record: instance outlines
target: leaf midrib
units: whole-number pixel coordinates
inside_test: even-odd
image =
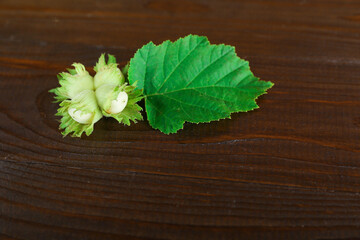
[[[198,42],[196,46],[190,51],[189,52],[174,68],[172,71],[166,78],[161,85],[156,91],[156,93],[158,93],[164,85],[169,79],[172,75],[185,60],[198,48],[201,44],[205,42],[206,44],[206,39],[202,39],[202,40]]]
[[[223,88],[238,89],[236,90],[247,92],[245,88],[245,90],[240,88],[229,86],[201,86],[199,87],[189,88],[179,89],[172,91],[160,93],[156,93],[147,95],[144,97],[147,98],[154,96],[161,96],[177,92],[183,91],[192,90],[196,91],[196,89],[209,88]]]

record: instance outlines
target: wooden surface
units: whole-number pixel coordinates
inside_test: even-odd
[[[0,239],[352,239],[360,236],[360,0],[254,0],[240,1],[228,0],[166,1],[162,0],[96,1],[45,0],[40,1],[2,0],[0,4]],[[206,124],[186,124],[184,130],[169,136],[152,129],[146,121],[127,127],[119,125],[113,119],[101,119],[91,136],[80,139],[61,136],[55,114],[57,107],[48,91],[58,85],[56,75],[76,60],[92,68],[101,52],[113,53],[123,65],[132,57],[135,51],[150,40],[159,43],[167,39],[173,40],[190,33],[208,36],[211,42],[235,45],[239,56],[248,60],[255,75],[275,83],[274,87],[257,101],[261,108],[253,112],[233,114],[232,119]]]

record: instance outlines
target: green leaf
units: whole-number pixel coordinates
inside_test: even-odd
[[[190,35],[174,42],[166,41],[158,46],[151,42],[139,49],[131,60],[128,75],[130,84],[138,82],[137,87],[143,90],[148,121],[152,127],[167,134],[174,133],[183,128],[185,122],[197,123],[229,118],[231,113],[248,111],[258,108],[255,99],[266,92],[274,84],[270,82],[261,81],[251,73],[248,62],[237,57],[234,47],[226,45],[212,45],[205,36]]]

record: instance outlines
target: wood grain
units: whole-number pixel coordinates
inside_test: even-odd
[[[44,0],[40,1],[2,0],[0,7],[0,239],[357,239],[360,235],[360,3],[356,0],[246,0],[242,1],[226,0],[167,1],[163,0],[97,1]],[[235,46],[239,56],[250,61],[252,71],[262,79],[274,82],[275,86],[258,101],[260,109],[247,113],[233,114],[232,119],[206,124],[188,124],[177,134],[165,135],[151,128],[146,121],[128,127],[120,125],[111,119],[101,119],[91,136],[79,139],[61,136],[58,129],[58,120],[54,115],[57,109],[48,90],[57,86],[56,74],[76,61],[92,67],[102,52],[113,53],[123,65],[131,58],[136,50],[150,40],[159,43],[167,39],[173,40],[190,33],[208,36],[212,43],[224,43]]]

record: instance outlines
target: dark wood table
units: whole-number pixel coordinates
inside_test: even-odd
[[[360,0],[253,0],[241,1],[227,0],[167,1],[163,0],[97,1],[44,0],[40,1],[2,0],[0,7],[0,239],[317,239],[353,239],[360,236]],[[205,124],[187,124],[178,134],[166,135],[152,129],[146,121],[126,127],[118,124],[112,119],[101,119],[91,136],[80,138],[62,137],[58,129],[58,118],[54,116],[57,106],[48,90],[58,85],[56,74],[63,71],[75,61],[84,63],[91,69],[102,52],[115,54],[122,66],[131,58],[136,50],[151,40],[158,44],[167,39],[173,40],[191,33],[208,36],[211,42],[234,45],[239,56],[250,61],[251,69],[257,77],[276,83],[272,89],[257,101],[261,108],[251,112],[233,114],[231,119]]]

